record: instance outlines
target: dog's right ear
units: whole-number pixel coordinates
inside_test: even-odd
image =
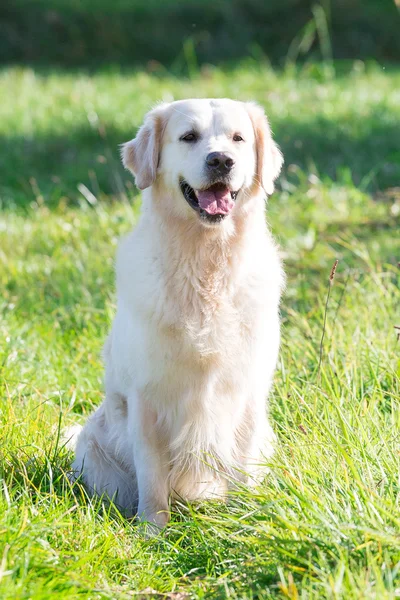
[[[123,165],[133,173],[137,187],[142,190],[152,185],[155,180],[159,163],[162,137],[166,122],[166,108],[169,104],[163,104],[158,106],[147,114],[143,123],[134,139],[126,143],[122,147],[121,154]]]

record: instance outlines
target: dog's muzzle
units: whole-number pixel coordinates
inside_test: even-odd
[[[229,215],[233,208],[239,191],[232,191],[224,182],[216,182],[207,188],[199,190],[194,190],[185,180],[180,179],[180,187],[184,197],[188,203],[195,211],[199,213],[200,217],[211,222],[219,222]]]

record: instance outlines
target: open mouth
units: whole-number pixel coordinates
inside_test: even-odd
[[[185,198],[189,205],[200,214],[201,217],[210,221],[217,222],[223,220],[231,211],[234,206],[238,191],[231,191],[225,184],[221,182],[213,184],[209,188],[201,190],[194,190],[183,178],[180,182],[180,187]]]

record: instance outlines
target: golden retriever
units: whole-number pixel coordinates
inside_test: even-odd
[[[105,401],[89,419],[78,437],[74,470],[91,492],[108,496],[128,515],[137,515],[156,529],[167,524],[171,498],[196,499],[222,497],[235,481],[254,482],[263,471],[262,463],[273,453],[274,435],[267,417],[267,399],[277,359],[280,335],[279,302],[284,278],[279,256],[265,221],[265,197],[271,194],[282,164],[282,156],[273,140],[264,112],[258,105],[225,99],[194,99],[161,104],[147,114],[136,138],[122,146],[123,164],[134,174],[137,186],[143,190],[142,213],[136,228],[120,244],[117,259],[117,313],[104,349],[105,369]]]

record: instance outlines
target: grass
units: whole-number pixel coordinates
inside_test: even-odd
[[[338,599],[390,599],[400,596],[400,460],[399,359],[395,328],[399,323],[399,238],[398,234],[400,157],[398,148],[400,72],[356,64],[335,75],[317,64],[278,73],[249,63],[233,72],[203,70],[188,81],[161,74],[103,72],[95,75],[42,72],[16,68],[0,72],[0,95],[10,99],[0,105],[0,198],[0,491],[0,598],[5,599],[135,598]],[[190,96],[229,96],[254,99],[266,106],[276,136],[288,160],[277,191],[269,203],[268,218],[285,256],[288,284],[282,307],[283,343],[270,409],[280,444],[267,479],[257,491],[240,490],[226,506],[178,507],[169,526],[157,540],[145,541],[132,523],[124,520],[112,509],[87,499],[82,489],[72,490],[66,477],[71,458],[58,435],[65,426],[81,421],[102,399],[101,347],[114,312],[113,263],[118,237],[135,224],[140,204],[130,178],[119,166],[117,144],[132,136],[148,106],[157,99]],[[336,258],[340,260],[325,312],[330,272]],[[320,344],[326,317],[321,366],[319,370]]]

